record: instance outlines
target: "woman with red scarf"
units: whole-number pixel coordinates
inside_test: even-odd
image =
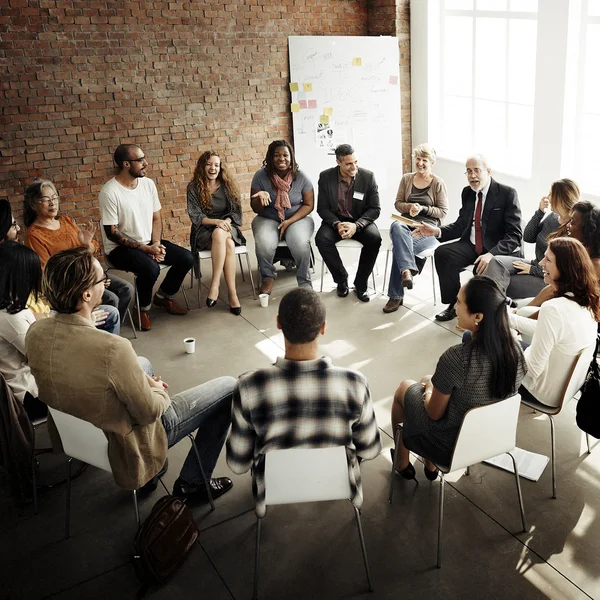
[[[311,252],[310,240],[314,230],[314,223],[309,214],[314,210],[314,190],[309,178],[297,167],[292,146],[286,140],[276,140],[269,145],[262,169],[256,172],[251,183],[251,207],[257,215],[252,223],[256,251],[261,277],[260,293],[270,294],[276,274],[273,262],[278,243],[285,240],[297,269],[298,286],[312,288],[310,273]]]

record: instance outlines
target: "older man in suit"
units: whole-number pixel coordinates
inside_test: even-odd
[[[324,171],[320,175],[318,185],[318,199],[317,212],[323,221],[315,239],[318,248],[337,285],[337,293],[341,298],[349,295],[348,275],[335,244],[343,239],[355,239],[363,245],[354,282],[356,296],[363,302],[368,302],[367,283],[375,264],[381,243],[381,237],[378,229],[374,222],[380,215],[380,205],[378,187],[373,173],[365,169],[359,169],[354,150],[349,144],[341,144],[335,151],[338,166]]]
[[[439,276],[442,301],[449,306],[435,317],[437,321],[447,321],[456,317],[454,306],[460,286],[459,274],[462,269],[471,264],[475,264],[474,272],[478,275],[484,275],[490,260],[496,255],[512,255],[516,257],[523,257],[521,213],[516,189],[498,183],[491,176],[491,171],[483,155],[472,155],[466,162],[466,175],[470,184],[462,190],[462,204],[457,220],[453,223],[440,227],[422,224],[415,228],[413,235],[418,236],[424,235],[435,236],[443,242],[457,240],[451,243],[439,246],[435,253],[436,268]]]

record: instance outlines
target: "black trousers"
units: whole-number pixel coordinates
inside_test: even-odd
[[[456,300],[457,295],[460,288],[460,272],[466,267],[474,263],[478,255],[473,244],[466,240],[459,240],[451,243],[438,246],[435,252],[435,264],[440,284],[442,303],[447,304],[453,304]]]
[[[376,224],[372,223],[358,232],[351,238],[363,244],[361,252],[357,271],[354,282],[355,288],[362,292],[367,291],[368,279],[372,272],[381,246],[381,236]],[[320,253],[336,284],[348,281],[348,275],[335,244],[342,239],[338,231],[323,222],[316,235],[315,240]]]
[[[161,291],[168,296],[172,296],[176,294],[187,274],[194,265],[194,259],[191,252],[166,240],[161,240],[161,244],[165,246],[166,252],[163,263],[158,263],[149,255],[138,249],[119,246],[109,253],[108,258],[115,268],[135,273],[137,277],[137,283],[140,307],[149,307],[152,301],[152,290],[160,272],[160,265],[163,264],[171,266],[161,285]]]

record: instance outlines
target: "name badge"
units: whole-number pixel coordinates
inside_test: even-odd
[[[353,198],[362,201],[364,198],[364,193],[356,191],[354,191],[354,193]]]

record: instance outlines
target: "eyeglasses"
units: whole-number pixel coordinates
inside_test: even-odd
[[[128,162],[137,162],[141,163],[146,161],[146,157],[144,156],[140,158],[129,159]]]
[[[473,169],[467,169],[464,174],[468,176],[476,175],[480,175],[483,171],[483,169],[477,168]]]
[[[53,202],[58,202],[59,198],[59,194],[56,194],[50,197],[46,196],[44,196],[40,197],[38,201],[40,203],[44,204],[48,204],[52,201]]]
[[[109,278],[107,274],[105,273],[103,278],[95,282],[94,286],[99,284],[101,283],[105,285]]]

